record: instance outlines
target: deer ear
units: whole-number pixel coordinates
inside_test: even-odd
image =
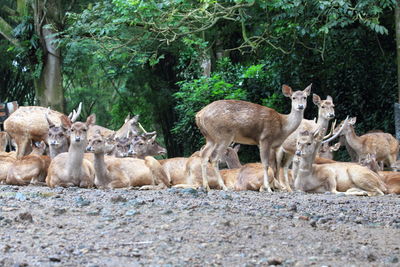
[[[282,88],[283,95],[287,97],[291,97],[291,96],[293,93],[293,91],[291,87],[287,85],[283,85]]]
[[[333,100],[331,96],[329,95],[328,95],[326,100],[333,102]]]
[[[303,92],[307,94],[307,96],[309,96],[311,92],[312,84],[312,83],[304,89]]]
[[[137,123],[139,119],[139,115],[135,115],[132,119],[131,125],[137,124]]]
[[[88,118],[87,116],[86,124],[87,126],[94,125],[96,121],[96,116],[95,114],[91,114]]]
[[[148,142],[151,143],[152,143],[156,140],[157,134],[156,134],[150,138]]]
[[[233,147],[235,148],[233,148],[236,153],[238,153],[240,148],[240,144],[238,144]]]
[[[48,114],[46,111],[45,116],[45,117],[49,125],[49,128],[51,128],[55,127],[54,123],[52,122],[48,116]]]
[[[356,122],[356,117],[353,117],[349,119],[348,122],[350,125],[354,125]]]
[[[127,123],[130,119],[130,114],[128,114],[124,121],[124,123]]]
[[[338,143],[337,143],[334,145],[330,147],[330,150],[331,152],[339,150],[339,149],[341,145],[339,141]]]
[[[72,123],[70,119],[65,115],[62,115],[60,118],[62,126],[64,127],[62,128],[69,129],[70,129],[72,125]]]
[[[318,106],[320,106],[321,102],[321,98],[316,94],[313,94],[313,103]]]

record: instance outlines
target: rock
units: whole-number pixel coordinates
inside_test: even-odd
[[[61,215],[67,212],[68,211],[64,208],[54,208],[54,214],[57,215]]]
[[[20,201],[24,201],[27,200],[27,196],[24,194],[20,192],[17,192],[15,195],[15,199]]]
[[[281,265],[283,261],[281,258],[270,258],[272,259],[268,259],[268,265]]]
[[[49,259],[51,262],[61,262],[61,259],[57,256],[50,256]]]
[[[87,215],[92,216],[96,216],[100,215],[100,210],[98,209],[94,210],[92,210],[86,213]]]
[[[373,262],[376,261],[376,256],[372,253],[368,253],[367,255],[367,259],[369,262]]]
[[[306,216],[299,216],[298,219],[308,221],[310,220],[310,217]]]
[[[127,202],[127,199],[124,197],[120,195],[116,196],[111,197],[110,201],[113,203],[123,202]]]
[[[292,206],[291,204],[288,210],[290,211],[297,212],[298,210],[298,209],[296,204],[292,204]]]
[[[311,220],[310,223],[311,226],[315,228],[317,226],[316,221],[317,220]]]
[[[89,206],[91,202],[89,200],[85,200],[83,197],[79,196],[80,197],[76,198],[76,205],[80,207],[87,206]]]
[[[33,222],[33,218],[31,214],[28,212],[22,212],[24,213],[20,213],[18,216],[18,218],[22,221]]]
[[[395,256],[393,256],[390,260],[389,262],[392,263],[399,263],[399,258]]]
[[[182,193],[196,196],[198,195],[198,191],[196,189],[190,188],[186,188],[180,191],[182,192]]]
[[[129,210],[124,214],[127,216],[133,216],[139,214],[140,214],[140,212],[136,210]]]
[[[167,210],[165,210],[162,214],[168,215],[173,213],[173,211],[169,209]]]
[[[229,194],[224,191],[222,191],[221,190],[220,195],[222,198],[223,199],[229,200],[233,200],[233,197]]]

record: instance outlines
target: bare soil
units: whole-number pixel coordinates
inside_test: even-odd
[[[0,266],[208,266],[212,265],[233,266],[262,266],[271,265],[294,266],[400,266],[400,196],[388,195],[381,197],[353,197],[329,194],[234,192],[212,191],[207,193],[190,189],[169,189],[160,191],[106,190],[71,188],[0,186]]]

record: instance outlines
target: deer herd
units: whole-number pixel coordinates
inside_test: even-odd
[[[16,185],[46,185],[50,187],[64,187],[75,186],[87,188],[114,188],[137,187],[141,189],[161,189],[169,187],[234,190],[281,191],[327,192],[351,195],[373,196],[388,193],[400,194],[400,171],[383,171],[384,167],[398,168],[397,155],[399,151],[399,142],[390,134],[379,131],[373,131],[357,137],[354,128],[357,118],[348,118],[336,126],[336,121],[329,127],[330,122],[335,116],[333,99],[329,96],[324,100],[314,93],[312,99],[318,110],[317,120],[305,120],[303,116],[311,90],[311,84],[303,90],[294,91],[286,84],[282,88],[283,95],[291,99],[291,111],[288,115],[281,114],[273,109],[249,102],[234,100],[221,100],[213,102],[196,113],[195,121],[206,142],[204,147],[190,156],[156,160],[154,156],[166,154],[167,150],[156,142],[156,132],[147,132],[141,127],[138,116],[127,117],[121,128],[115,131],[96,125],[96,117],[93,113],[83,122],[76,121],[81,112],[81,105],[68,116],[56,111],[37,106],[20,107],[8,117],[4,124],[4,132],[0,132],[0,168],[0,183]],[[261,163],[241,164],[238,155],[239,145],[232,147],[233,143],[259,146]],[[339,162],[333,160],[333,153],[341,146],[345,146],[354,162]],[[15,146],[17,151],[5,152],[7,144]],[[328,143],[339,137],[339,142],[334,145]],[[226,169],[219,169],[220,162],[226,164]]]

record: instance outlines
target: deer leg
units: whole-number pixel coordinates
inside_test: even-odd
[[[218,144],[215,150],[215,157],[212,157],[211,159],[211,163],[216,173],[218,185],[224,190],[228,190],[228,189],[225,184],[219,171],[219,167],[218,165],[220,156],[223,151],[228,147],[229,143],[227,145],[225,144]]]
[[[268,143],[266,142],[261,142],[260,145],[260,153],[261,161],[263,165],[264,169],[263,184],[260,188],[260,192],[263,191],[273,192],[272,191],[269,182],[268,167],[269,169],[269,159],[270,147]]]
[[[292,192],[292,190],[289,181],[288,171],[289,167],[292,162],[293,158],[293,155],[291,155],[288,153],[284,153],[283,170],[283,177],[279,176],[279,181],[282,187],[282,189],[289,191],[287,192]]]
[[[27,137],[23,136],[16,140],[17,144],[17,158],[19,159],[26,155],[29,150],[28,149],[29,143],[29,139]]]
[[[209,141],[208,140],[204,148],[200,151],[201,163],[202,176],[203,188],[204,186],[205,190],[210,191],[210,188],[208,182],[207,171],[207,167],[209,160],[210,157],[215,149],[216,146],[217,145]]]

